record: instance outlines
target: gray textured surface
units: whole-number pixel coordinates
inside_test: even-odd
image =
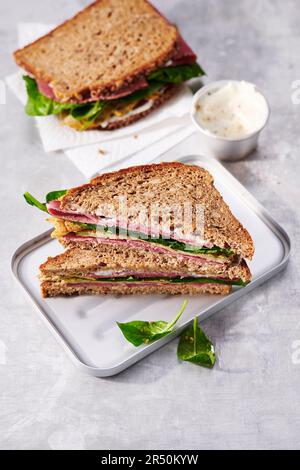
[[[115,378],[104,380],[90,378],[78,372],[38,318],[9,273],[11,254],[20,243],[48,228],[46,223],[22,202],[21,193],[28,188],[40,196],[54,187],[66,187],[81,181],[81,176],[61,154],[45,155],[32,120],[26,118],[19,103],[8,91],[7,106],[0,105],[1,194],[0,198],[2,222],[0,252],[1,261],[0,330],[0,448],[35,449],[80,448],[84,449],[149,448],[186,449],[219,448],[300,448],[300,366],[295,348],[300,338],[299,260],[300,142],[299,124],[300,107],[291,103],[291,85],[300,75],[300,10],[298,1],[171,0],[154,2],[174,21],[179,23],[184,36],[199,54],[200,62],[209,74],[209,79],[233,78],[254,81],[265,91],[272,108],[272,116],[258,151],[246,161],[227,165],[228,169],[257,197],[290,234],[293,242],[293,257],[286,271],[205,323],[204,327],[215,342],[219,360],[216,368],[212,371],[176,362],[176,340]],[[0,4],[0,78],[15,70],[10,54],[17,45],[16,24],[21,21],[59,22],[88,2],[71,0],[11,0]]]

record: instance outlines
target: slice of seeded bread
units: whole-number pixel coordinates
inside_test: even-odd
[[[188,277],[192,275],[215,277],[225,277],[229,279],[241,278],[245,281],[251,281],[251,274],[247,265],[245,262],[228,266],[221,264],[218,265],[209,263],[201,265],[195,259],[179,256],[175,254],[168,254],[156,253],[133,247],[127,247],[111,244],[100,244],[96,247],[78,248],[69,249],[63,253],[55,257],[50,258],[40,267],[41,279],[52,278],[59,276],[70,277],[75,276],[80,277],[99,270],[126,270],[139,271],[149,273],[162,272],[166,275],[179,272],[181,276]]]
[[[44,298],[60,296],[87,295],[148,295],[152,294],[167,295],[188,295],[215,294],[226,295],[230,293],[232,287],[218,284],[205,284],[198,286],[187,284],[145,286],[146,285],[134,286],[126,285],[118,283],[107,285],[96,285],[92,286],[86,285],[74,285],[61,281],[54,282],[46,281],[41,284],[41,293]]]
[[[109,204],[118,214],[119,206],[119,196],[126,197],[131,223],[136,222],[138,226],[141,221],[140,204],[145,209],[144,214],[149,220],[153,204],[161,206],[182,207],[186,204],[192,207],[192,232],[196,233],[197,223],[197,208],[202,207],[204,218],[204,233],[199,235],[199,239],[203,239],[215,245],[221,247],[230,247],[245,258],[251,259],[254,253],[254,247],[252,239],[249,233],[234,216],[220,194],[214,186],[212,175],[206,170],[201,167],[174,162],[132,167],[114,172],[104,174],[94,179],[88,184],[69,190],[61,200],[61,208],[100,216],[109,214],[110,208],[105,214],[105,207]],[[167,230],[177,221],[172,220],[160,221],[160,227]],[[191,227],[182,225],[182,230],[187,234],[191,232]]]
[[[177,41],[178,33],[176,27],[172,25],[150,4],[144,0],[98,0],[71,19],[62,24],[45,36],[13,54],[17,64],[38,79],[50,84],[58,100],[64,102],[79,100],[94,93],[108,94],[121,88],[163,65],[172,55]]]

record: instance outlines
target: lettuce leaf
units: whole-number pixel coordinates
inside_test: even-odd
[[[43,95],[39,90],[36,80],[28,76],[24,76],[23,78],[26,84],[27,93],[28,97],[25,109],[26,113],[31,116],[41,116],[56,115],[65,112],[69,113],[73,118],[78,120],[88,127],[102,112],[105,106],[105,101],[97,101],[89,103],[78,104],[62,103],[57,102]]]
[[[27,103],[25,109],[27,114],[31,116],[46,116],[60,113],[64,111],[69,111],[74,108],[74,104],[59,103],[45,96],[39,91],[38,86],[36,80],[28,76],[23,76],[24,81],[25,81],[28,98]]]

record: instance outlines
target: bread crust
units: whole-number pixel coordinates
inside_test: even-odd
[[[105,66],[103,74],[98,67],[98,73],[93,71],[93,78],[87,85],[87,77],[83,86],[83,79],[78,80],[78,87],[74,82],[74,77],[81,70],[78,64],[74,70],[73,79],[56,75],[56,67],[48,67],[48,63],[55,60],[55,54],[51,53],[50,61],[46,61],[44,56],[53,47],[57,57],[60,53],[60,42],[64,35],[72,34],[73,30],[79,24],[86,22],[85,27],[89,26],[89,15],[96,11],[101,12],[108,8],[112,11],[125,4],[125,0],[97,0],[83,10],[48,33],[25,47],[14,52],[14,58],[17,64],[38,80],[44,81],[51,85],[57,100],[63,102],[75,102],[94,93],[103,95],[115,92],[130,84],[139,78],[164,65],[173,55],[178,37],[177,28],[169,23],[150,3],[144,0],[131,0],[131,4],[126,0],[127,5],[133,8],[139,7],[141,13],[150,17],[149,25],[153,21],[157,21],[157,28],[161,28],[161,35],[160,42],[154,49],[151,59],[146,61],[143,57],[147,40],[151,40],[151,37],[142,39],[140,49],[137,41],[133,42],[137,50],[136,54],[140,59],[141,65],[137,65],[135,60],[129,58],[126,70],[120,63],[111,65],[118,70],[115,74],[112,67],[111,78],[105,72]],[[73,52],[73,61],[76,52],[80,58],[85,57],[86,52],[84,47],[80,52],[76,51],[76,45],[68,52]],[[111,56],[107,58],[108,64],[114,52],[109,50]],[[132,23],[136,19],[133,10]],[[109,40],[109,34],[105,34],[106,40]],[[92,45],[96,39],[92,37]],[[56,39],[58,44],[52,44]],[[88,65],[92,71],[92,65]]]
[[[170,286],[163,285],[159,286],[136,286],[124,287],[117,283],[115,285],[94,287],[82,286],[74,286],[59,282],[44,281],[41,285],[41,293],[44,298],[63,296],[90,295],[156,295],[191,295],[214,294],[225,295],[229,294],[231,290],[231,286],[215,284],[206,284],[199,286],[193,286],[188,284],[178,284]]]

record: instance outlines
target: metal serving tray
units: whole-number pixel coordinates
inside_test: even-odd
[[[25,290],[39,313],[71,358],[81,370],[91,375],[99,377],[112,376],[122,371],[173,339],[185,328],[196,315],[202,321],[240,297],[245,295],[284,268],[287,264],[290,252],[290,240],[286,233],[240,183],[217,161],[206,157],[195,155],[182,158],[178,161],[199,165],[209,170],[214,177],[216,186],[235,215],[248,230],[254,239],[255,257],[249,264],[254,279],[247,287],[234,289],[230,295],[224,296],[201,295],[196,297],[191,297],[187,308],[180,320],[174,333],[154,343],[136,348],[125,340],[115,322],[127,322],[135,319],[144,320],[170,320],[175,316],[184,299],[177,296],[134,296],[123,297],[87,296],[67,298],[41,299],[37,276],[39,265],[49,257],[62,252],[62,248],[57,241],[50,239],[50,230],[24,244],[16,251],[12,259],[12,270],[16,278]],[[158,161],[172,161],[172,152],[168,152],[169,157],[160,157]]]

